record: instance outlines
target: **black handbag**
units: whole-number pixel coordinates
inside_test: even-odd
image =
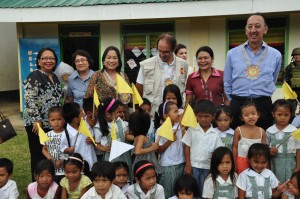
[[[17,135],[17,134],[10,121],[0,110],[0,144],[12,138]]]

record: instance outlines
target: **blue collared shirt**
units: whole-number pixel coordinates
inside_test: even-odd
[[[82,108],[82,106],[83,98],[87,89],[89,82],[89,80],[94,72],[94,71],[90,69],[88,74],[85,79],[82,79],[79,75],[78,71],[76,70],[71,74],[68,80],[67,97],[69,96],[73,96],[74,98],[74,102],[78,103]]]
[[[239,96],[256,98],[263,96],[271,96],[276,89],[275,85],[281,66],[282,58],[281,53],[277,50],[269,46],[265,43],[264,41],[257,54],[254,54],[251,50],[247,41],[245,43],[237,47],[230,50],[227,54],[226,62],[224,72],[224,89],[227,96],[231,101],[231,95],[235,95]],[[267,54],[266,55],[261,63],[259,68],[252,75],[252,79],[246,77],[249,76],[248,72],[248,67],[245,60],[243,53],[243,48],[244,48],[249,58],[251,65],[257,64],[261,58],[262,53],[268,48]]]

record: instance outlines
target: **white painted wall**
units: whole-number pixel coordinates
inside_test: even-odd
[[[224,70],[226,55],[226,19],[224,18],[212,18],[210,19],[209,20],[209,34],[208,32],[209,38],[209,43],[208,45],[213,49],[214,53],[214,67],[220,70]]]
[[[0,45],[1,43],[0,52],[0,91],[4,91],[17,90],[19,89],[18,66],[18,61],[17,44],[16,23],[0,23]]]
[[[100,24],[100,38],[101,46],[99,58],[102,59],[102,55],[105,49],[109,46],[114,46],[120,49],[121,49],[120,30],[120,23],[118,22],[103,22],[101,23]]]

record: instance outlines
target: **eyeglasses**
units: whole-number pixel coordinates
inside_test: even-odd
[[[75,62],[76,64],[81,62],[82,63],[86,62],[88,60],[86,59],[79,59],[75,60]]]
[[[40,60],[42,60],[44,62],[48,61],[48,60],[52,62],[55,62],[57,60],[53,57],[41,57]]]

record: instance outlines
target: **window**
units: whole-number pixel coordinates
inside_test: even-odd
[[[173,33],[174,29],[174,23],[163,23],[155,24],[151,24],[124,24],[122,27],[122,42],[124,57],[124,72],[128,75],[130,82],[135,83],[138,73],[140,67],[139,62],[151,57],[155,56],[157,53],[157,46],[156,42],[159,35],[165,32]]]

